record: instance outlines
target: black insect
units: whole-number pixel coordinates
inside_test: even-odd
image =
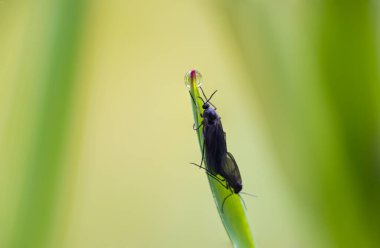
[[[201,88],[202,93],[206,100],[204,100],[199,96],[203,103],[203,113],[201,116],[203,119],[201,123],[197,128],[193,127],[196,131],[203,125],[203,134],[204,144],[202,150],[202,159],[200,165],[193,163],[191,163],[205,169],[208,174],[223,185],[227,189],[231,190],[231,194],[226,197],[223,201],[222,208],[222,213],[224,204],[228,197],[232,196],[234,193],[239,194],[243,188],[240,172],[237,164],[232,154],[227,151],[226,136],[222,126],[221,119],[217,113],[216,108],[210,101],[211,99],[217,91],[215,91],[208,99]],[[208,166],[209,167],[201,167],[205,158]],[[221,175],[224,179],[220,179],[217,175]],[[195,104],[194,97],[190,94]],[[210,105],[214,107],[213,109]]]

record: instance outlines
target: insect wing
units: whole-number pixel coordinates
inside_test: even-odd
[[[226,154],[227,152],[227,148],[225,138],[225,134],[223,130],[221,122],[218,120],[212,125],[206,125],[204,128],[204,139],[206,147],[206,160],[209,167],[214,173],[218,173],[225,163]]]
[[[231,187],[235,190],[239,188],[241,189],[236,191],[239,191],[241,190],[242,181],[239,169],[237,164],[232,154],[228,152],[227,151],[226,161],[224,165],[221,169],[220,173],[226,180]]]

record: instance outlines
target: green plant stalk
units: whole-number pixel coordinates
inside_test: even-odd
[[[254,243],[243,204],[239,196],[235,194],[227,199],[222,210],[223,201],[227,196],[231,194],[231,191],[227,189],[212,177],[208,175],[209,184],[221,219],[227,233],[234,247],[242,248],[249,247],[254,247]],[[192,79],[190,85],[190,92],[194,98],[196,106],[190,96],[193,111],[194,119],[196,126],[200,125],[202,121],[201,113],[203,113],[202,102],[199,97],[200,97],[199,91],[196,83],[196,79]],[[197,133],[200,149],[202,153],[203,141],[203,126],[196,131]],[[204,162],[207,169],[208,167],[205,161]],[[217,176],[221,178],[223,178],[219,175]]]

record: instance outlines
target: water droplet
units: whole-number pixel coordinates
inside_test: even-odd
[[[187,87],[188,88],[190,89],[193,79],[197,87],[199,87],[201,86],[203,81],[202,80],[202,76],[200,72],[194,69],[186,73],[185,78],[185,83]]]

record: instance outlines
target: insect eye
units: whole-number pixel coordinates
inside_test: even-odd
[[[206,104],[203,104],[202,108],[203,106],[203,109],[205,109],[209,108],[209,104],[208,103],[204,103]]]

